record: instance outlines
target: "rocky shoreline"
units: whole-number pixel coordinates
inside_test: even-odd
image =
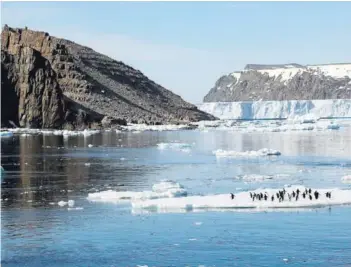
[[[179,96],[164,88],[145,76],[138,70],[132,68],[122,62],[114,60],[91,49],[68,40],[54,37],[45,32],[9,27],[5,25],[1,34],[1,98],[1,127],[13,127],[63,129],[71,130],[94,129],[100,129],[132,123],[152,125],[181,124],[204,120],[214,120],[215,117],[200,110],[196,106],[186,102]]]

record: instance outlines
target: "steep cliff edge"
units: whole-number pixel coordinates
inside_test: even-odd
[[[198,110],[196,106],[186,102],[179,96],[150,80],[140,72],[120,62],[98,53],[91,49],[67,40],[54,37],[47,33],[25,29],[15,29],[5,26],[1,34],[2,62],[4,69],[2,73],[2,104],[6,102],[11,104],[2,105],[2,124],[11,118],[21,126],[58,128],[65,127],[71,128],[90,127],[95,123],[107,123],[112,122],[120,124],[127,122],[155,124],[180,123],[185,123],[193,121],[214,119],[214,117],[202,111]],[[23,52],[32,53],[29,58]],[[35,62],[29,67],[27,62]],[[46,111],[55,108],[51,113]]]
[[[234,72],[219,78],[214,86],[204,98],[204,102],[221,102],[244,101],[256,101],[260,100],[267,101],[298,100],[346,99],[351,99],[351,64],[336,64],[303,66],[298,64],[276,65],[262,65],[248,64],[243,71]]]

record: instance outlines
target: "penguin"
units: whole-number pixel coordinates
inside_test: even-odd
[[[305,191],[302,195],[305,200],[306,195]]]
[[[308,191],[310,195],[312,192],[311,187]]]
[[[274,195],[272,195],[271,200],[272,201],[274,201]]]
[[[301,192],[300,191],[298,188],[296,191],[297,195]]]
[[[298,201],[299,195],[300,194],[296,194],[296,201]]]
[[[319,195],[318,191],[315,191],[314,193],[315,199],[318,199]]]
[[[331,198],[331,192],[329,192],[329,198]]]
[[[264,196],[265,201],[267,201],[267,197],[268,198],[266,194]]]
[[[250,194],[250,198],[254,197],[253,196],[251,191]]]
[[[309,199],[312,200],[312,196],[310,195],[309,194]]]
[[[235,197],[235,196],[232,192],[231,194],[231,199],[234,199]]]
[[[261,200],[263,198],[263,194],[261,192],[260,194]]]
[[[292,195],[295,199],[295,192],[293,190]]]
[[[276,197],[279,198],[279,193],[276,193]]]

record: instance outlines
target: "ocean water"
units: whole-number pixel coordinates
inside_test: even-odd
[[[131,133],[102,132],[89,136],[24,135],[16,134],[10,138],[1,138],[1,166],[6,170],[2,177],[1,208],[1,266],[245,266],[351,266],[351,206],[345,205],[328,207],[278,210],[236,209],[189,211],[133,211],[130,201],[118,202],[109,201],[95,202],[87,199],[89,193],[107,191],[129,191],[144,192],[163,180],[171,180],[182,185],[190,195],[228,194],[260,188],[281,188],[285,185],[301,185],[314,188],[336,188],[351,189],[351,184],[342,183],[341,177],[351,174],[351,127],[343,127],[338,130],[253,133],[211,130],[207,132],[192,130]],[[279,150],[282,154],[276,157],[228,158],[217,158],[212,152],[218,149],[238,151],[258,150],[263,148]],[[160,149],[157,144],[174,142],[187,144],[182,146],[165,146]],[[57,205],[61,201],[75,200],[73,207]]]

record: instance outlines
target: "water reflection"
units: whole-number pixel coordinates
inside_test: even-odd
[[[6,171],[2,183],[2,207],[18,207],[29,208],[43,206],[49,206],[61,200],[66,200],[73,196],[86,195],[87,190],[98,190],[99,186],[104,188],[109,187],[114,189],[138,182],[146,168],[136,167],[131,167],[126,164],[121,163],[118,148],[110,149],[103,146],[111,147],[111,143],[118,147],[119,142],[125,145],[140,145],[144,139],[128,135],[121,136],[116,141],[116,137],[108,133],[87,137],[77,136],[70,137],[64,136],[42,135],[16,136],[12,139],[2,143],[1,154],[1,164]],[[84,150],[90,143],[103,148]]]

